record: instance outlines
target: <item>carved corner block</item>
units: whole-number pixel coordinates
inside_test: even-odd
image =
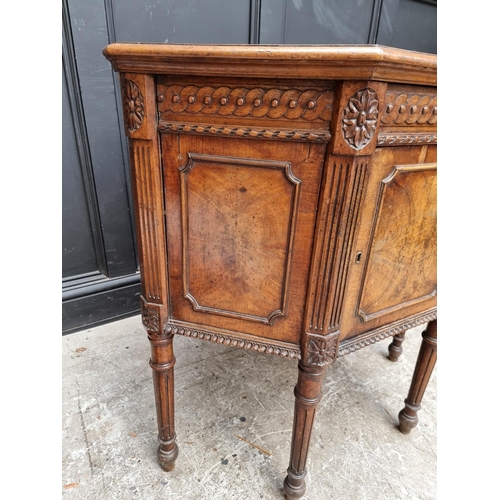
[[[158,337],[163,337],[168,336],[163,331],[162,306],[158,304],[149,303],[141,295],[141,312],[142,322],[147,331],[149,336]]]
[[[156,105],[154,79],[151,75],[125,73],[121,75],[121,87],[125,129],[127,136],[133,139],[151,139],[155,137],[156,131]]]
[[[305,360],[305,364],[317,366],[325,366],[329,365],[335,361],[338,355],[339,347],[339,332],[334,332],[334,333],[324,336],[306,333],[305,351],[303,358]]]
[[[377,145],[377,139],[384,102],[384,96],[388,84],[377,82],[351,82],[342,82],[339,90],[336,94],[333,117],[334,130],[333,153],[354,156],[367,156],[373,153]]]

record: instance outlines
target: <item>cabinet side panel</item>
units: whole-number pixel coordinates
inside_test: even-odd
[[[397,324],[399,328],[423,318],[428,318],[431,310],[435,312],[437,297],[436,218],[437,178],[436,146],[402,146],[378,148],[373,155],[359,218],[358,231],[352,248],[345,304],[340,323],[341,341],[361,335],[369,337],[370,330],[377,338],[380,328]],[[413,318],[409,323],[405,318]]]
[[[430,298],[437,293],[436,223],[436,164],[414,165],[396,166],[389,176],[382,180],[369,252],[360,298],[358,313],[364,322]]]

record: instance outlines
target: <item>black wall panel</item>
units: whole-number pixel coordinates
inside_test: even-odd
[[[80,161],[75,126],[65,126],[62,130],[62,159],[64,166],[62,174],[63,187],[62,198],[62,252],[63,258],[62,274],[64,280],[75,276],[86,275],[97,272],[98,264],[95,248],[91,220],[83,175],[82,165]],[[63,91],[62,102],[62,122],[69,125],[73,123],[72,113],[66,76],[63,68],[63,75],[62,87]]]
[[[334,1],[322,0],[291,0],[286,2],[284,40],[285,44],[367,44],[373,8],[373,0],[338,0]]]
[[[250,0],[172,0],[139,2],[128,0],[114,0],[114,18],[117,41],[153,42],[170,43],[245,44],[249,43],[250,18]]]
[[[431,53],[437,53],[437,22],[436,9],[437,1],[427,0],[384,0],[381,11],[377,41],[378,44],[385,45]]]

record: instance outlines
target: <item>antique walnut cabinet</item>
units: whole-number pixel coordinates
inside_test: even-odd
[[[400,414],[400,430],[406,434],[416,425],[418,409],[437,356],[436,204],[437,140],[436,56],[378,46],[219,46],[118,43],[107,46],[103,53],[120,75],[126,133],[128,137],[142,281],[142,317],[150,342],[159,434],[158,460],[165,471],[173,469],[178,452],[174,429],[174,335],[182,335],[299,360],[290,461],[284,487],[287,498],[300,498],[305,492],[306,462],[313,423],[326,368],[338,358],[392,335],[388,358],[397,360],[406,329],[427,323],[408,397]]]

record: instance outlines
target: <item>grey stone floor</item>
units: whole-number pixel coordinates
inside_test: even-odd
[[[176,411],[177,438],[180,451],[174,471],[165,474],[156,463],[156,419],[149,359],[149,343],[138,316],[62,337],[63,372],[62,417],[62,495],[65,500],[190,499],[220,499],[265,500],[283,499],[282,483],[288,463],[294,403],[293,392],[297,371],[296,361],[181,337],[175,337]],[[409,387],[423,326],[407,332],[403,355],[396,364],[386,358],[389,339],[342,358],[330,368],[323,387],[323,399],[318,410],[311,442],[305,500],[352,499],[378,500],[411,499],[425,500],[437,498],[437,369],[433,374],[423,401],[419,425],[407,436],[396,429],[397,416]]]

